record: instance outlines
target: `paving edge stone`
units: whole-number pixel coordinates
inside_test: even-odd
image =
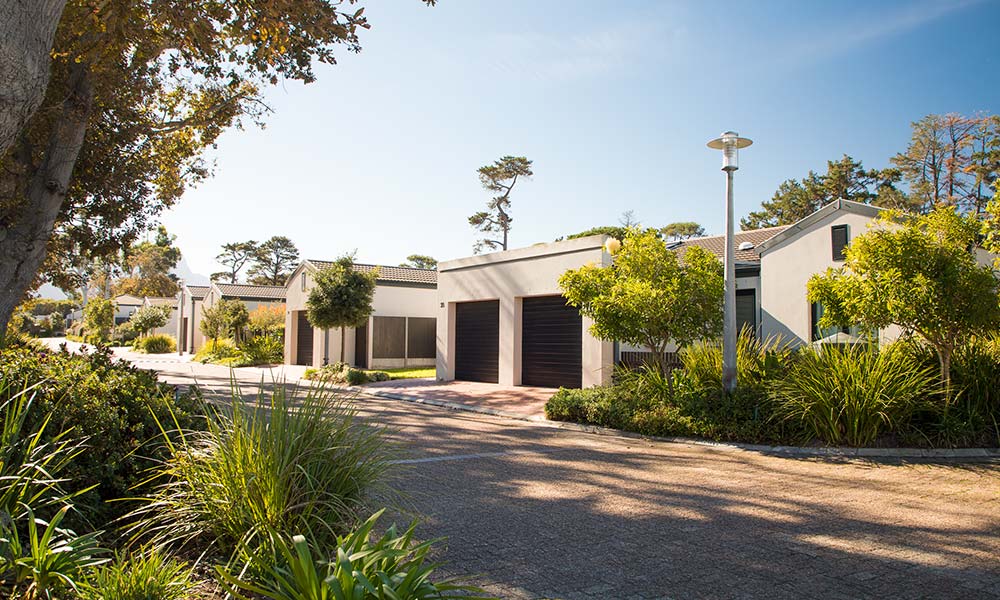
[[[582,432],[605,436],[710,447],[722,450],[732,450],[749,451],[772,455],[794,457],[873,458],[968,459],[1000,459],[1000,448],[967,448],[945,449],[899,448],[805,447],[716,442],[702,439],[678,437],[651,436],[599,426],[548,420],[543,417],[519,414],[492,408],[472,406],[430,398],[355,386],[337,388],[344,390],[380,398],[422,404],[457,411],[481,414],[530,423],[536,426]]]

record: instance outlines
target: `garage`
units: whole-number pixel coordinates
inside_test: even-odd
[[[463,302],[455,304],[455,378],[459,380],[498,383],[499,379],[499,300]]]
[[[307,311],[297,311],[297,320],[296,365],[302,365],[311,366],[313,361],[313,328],[309,322],[307,316]]]
[[[521,356],[522,372],[521,383],[528,386],[580,388],[582,379],[582,346],[583,332],[581,315],[575,307],[567,306],[564,296],[547,296],[522,299],[522,343]]]

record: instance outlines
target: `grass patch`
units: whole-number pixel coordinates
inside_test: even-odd
[[[389,374],[391,380],[404,379],[427,378],[432,378],[436,377],[436,367],[407,367],[409,368],[387,369],[380,369],[384,372]]]

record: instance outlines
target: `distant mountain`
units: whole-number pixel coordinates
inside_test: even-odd
[[[183,257],[178,265],[174,270],[174,273],[178,275],[186,284],[193,285],[207,285],[211,282],[208,276],[196,273],[192,270],[184,258]]]

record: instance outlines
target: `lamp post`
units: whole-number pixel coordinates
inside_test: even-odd
[[[722,170],[726,172],[726,225],[724,262],[725,276],[722,383],[725,392],[734,392],[737,381],[737,367],[736,292],[734,244],[734,226],[733,183],[734,173],[738,168],[738,150],[750,146],[753,142],[749,139],[739,137],[738,133],[728,130],[719,137],[708,142],[707,147],[723,151],[723,159]]]

